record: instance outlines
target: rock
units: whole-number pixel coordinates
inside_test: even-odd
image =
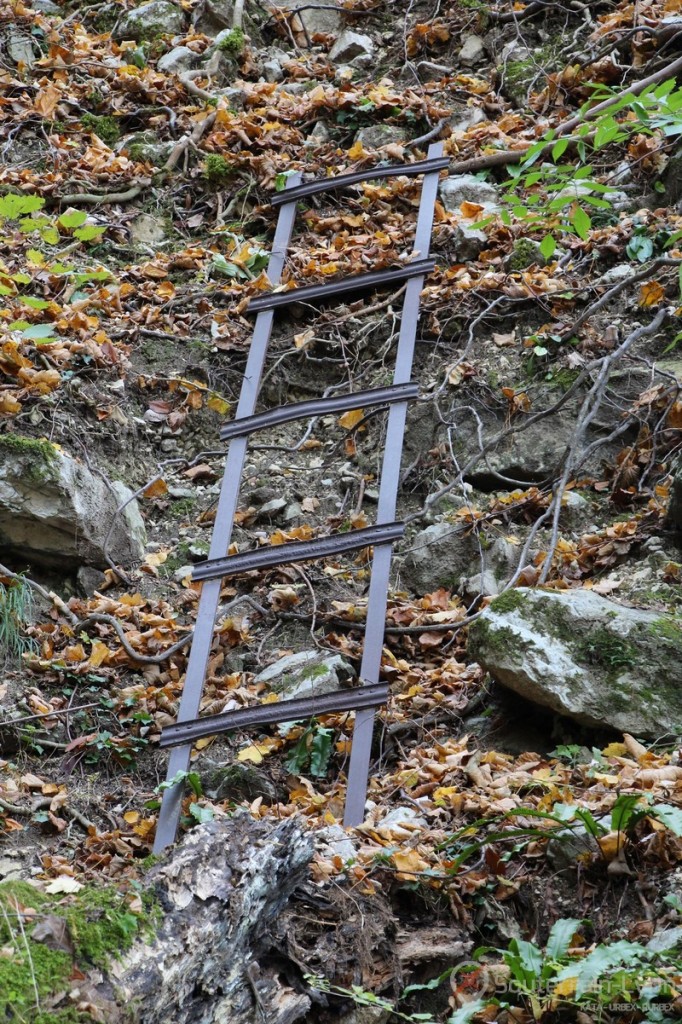
[[[355,669],[340,655],[329,654],[321,650],[303,651],[280,659],[255,676],[254,684],[266,684],[271,689],[286,699],[328,694],[342,688],[356,678]]]
[[[464,104],[451,104],[450,108],[452,112],[448,122],[453,132],[463,132],[472,127],[488,120],[484,111],[480,106]]]
[[[584,824],[579,823],[565,829],[558,830],[548,842],[546,852],[547,860],[556,871],[563,871],[577,867],[581,861],[589,860],[594,856],[600,855],[600,847],[596,839],[588,830]],[[611,829],[609,819],[604,819],[599,822],[604,825],[605,833]]]
[[[129,222],[129,229],[133,246],[155,246],[160,244],[166,240],[165,228],[159,218],[151,214],[142,213]]]
[[[333,824],[321,829],[316,830],[316,839],[318,850],[324,858],[340,856],[345,865],[355,861],[357,857],[357,852],[353,843],[346,831],[339,824]]]
[[[584,196],[594,195],[594,191],[589,183],[581,181],[575,181],[553,194],[553,201],[566,198],[572,198],[577,200]],[[625,192],[614,189],[610,189],[607,193],[599,194],[597,198],[602,198],[610,203],[613,210],[617,212],[628,210],[632,207],[632,201],[629,196]]]
[[[192,25],[196,32],[204,34],[212,38],[216,37],[222,31],[226,29],[226,33],[232,30],[233,25],[234,7],[232,0],[201,0],[192,15]]]
[[[22,31],[15,25],[10,25],[7,34],[5,45],[7,55],[12,62],[17,65],[21,64],[25,66],[29,69],[32,68],[35,62],[35,55],[33,45],[33,41],[30,35]]]
[[[77,576],[77,581],[82,593],[89,597],[93,595],[95,591],[99,590],[106,584],[107,578],[105,574],[99,570],[88,566],[82,566],[78,569]]]
[[[263,76],[267,82],[279,82],[285,77],[280,62],[274,58],[272,58],[263,63]]]
[[[115,146],[117,151],[126,151],[131,160],[149,163],[158,167],[165,163],[173,148],[174,143],[170,141],[161,141],[155,132],[150,130],[126,136]]]
[[[131,39],[139,42],[153,39],[166,35],[177,35],[184,32],[185,26],[185,15],[181,8],[167,0],[154,0],[125,12],[117,21],[112,31],[112,37],[118,42]]]
[[[317,146],[329,141],[330,137],[329,129],[327,127],[321,120],[314,127],[311,132],[307,137],[304,143],[305,147],[313,146]]]
[[[485,536],[480,541],[476,535],[446,521],[433,524],[417,534],[413,540],[401,571],[401,583],[414,592],[420,594],[428,593],[440,587],[459,591],[475,574],[484,574],[484,581],[493,593],[497,594],[511,576],[516,567],[521,548],[502,538],[497,538],[490,543]]]
[[[329,59],[336,64],[345,64],[357,57],[363,55],[373,56],[375,48],[372,39],[367,35],[346,28],[341,33],[329,53]]]
[[[113,525],[108,548],[109,555],[114,562],[128,565],[142,558],[145,548],[145,531],[136,501],[131,501],[117,518],[116,508],[132,495],[122,483],[114,482],[110,489],[101,477],[92,473],[86,466],[57,449],[46,441],[37,441],[11,434],[0,435],[0,548],[39,563],[65,568],[86,565],[102,568],[107,566],[104,549],[107,534]]]
[[[439,192],[444,208],[449,212],[460,213],[461,204],[465,202],[482,205],[489,204],[497,205],[499,197],[498,189],[493,185],[482,180],[471,174],[449,176],[439,183]]]
[[[328,9],[333,6],[333,0],[331,4],[326,0],[307,0],[306,9],[299,12],[288,20],[293,31],[302,36],[305,43],[305,34],[313,41],[316,34],[338,36],[342,30],[344,22],[344,15],[343,8],[339,6],[338,11]],[[301,6],[298,0],[274,0],[273,6],[288,10]]]
[[[454,248],[454,253],[457,259],[464,262],[477,259],[481,253],[488,245],[488,238],[484,229],[474,226],[479,222],[491,217],[495,217],[501,208],[495,204],[485,203],[480,205],[484,208],[472,218],[462,217],[457,225],[453,238]]]
[[[63,15],[62,9],[52,0],[33,0],[32,4],[33,10],[49,16],[57,16],[62,17]]]
[[[251,802],[261,796],[265,804],[271,804],[277,801],[277,793],[274,785],[263,772],[250,765],[236,761],[231,764],[216,766],[214,770],[207,775],[205,786],[206,792],[214,800],[246,801]]]
[[[178,46],[173,48],[159,59],[157,63],[157,70],[166,74],[176,74],[182,71],[188,70],[194,66],[199,60],[199,56],[187,46]]]
[[[484,42],[482,38],[474,34],[463,37],[463,45],[458,54],[458,63],[466,67],[472,67],[481,63],[486,58]]]
[[[381,124],[377,124],[360,129],[356,136],[356,141],[360,142],[368,149],[377,149],[390,144],[404,142],[406,138],[406,129],[397,125]]]
[[[679,534],[682,534],[682,461],[678,462],[674,473],[670,493],[670,500],[665,522],[667,528]]]
[[[526,699],[592,727],[612,729],[645,738],[682,734],[682,627],[676,618],[616,604],[586,589],[560,592],[516,589],[497,597],[470,628],[469,653],[501,683]]]
[[[287,506],[287,499],[280,497],[271,500],[262,505],[257,514],[257,519],[265,518],[264,519],[276,518]]]

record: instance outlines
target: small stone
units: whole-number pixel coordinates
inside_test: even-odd
[[[233,26],[234,16],[234,5],[232,0],[202,0],[194,10],[192,17],[192,25],[197,32],[215,38],[221,31],[230,32]]]
[[[257,517],[258,519],[265,518],[271,518],[275,517],[285,509],[287,505],[286,499],[282,498],[276,498],[267,502],[258,510]]]
[[[51,0],[33,0],[32,5],[33,9],[36,11],[49,16],[58,16],[62,17],[63,13],[61,8]]]
[[[166,236],[163,224],[159,218],[151,214],[141,213],[128,224],[133,246],[157,246],[166,240]]]
[[[305,9],[297,12],[295,17],[289,19],[292,30],[300,37],[297,41],[302,45],[307,42],[307,37],[313,41],[315,34],[337,36],[342,30],[344,22],[344,13],[343,8],[339,3],[338,10],[330,9],[335,5],[327,0],[307,0]],[[301,6],[299,0],[274,0],[274,6],[287,10]]]
[[[198,55],[187,46],[176,46],[158,60],[157,65],[157,70],[165,74],[178,73],[190,69],[199,60]]]
[[[316,830],[316,840],[320,854],[327,859],[338,855],[345,864],[355,861],[357,857],[357,852],[351,839],[341,826],[335,824]]]
[[[284,74],[281,65],[278,60],[273,58],[263,63],[263,76],[267,82],[275,83],[280,81],[284,78]]]
[[[161,441],[160,448],[161,452],[167,453],[176,452],[178,449],[178,442],[171,438],[166,438]]]
[[[86,596],[90,597],[106,583],[106,577],[104,573],[94,568],[87,566],[81,566],[77,573],[77,581],[81,590]]]
[[[364,128],[362,128],[357,134],[355,139],[368,149],[379,149],[387,145],[406,141],[406,128],[395,125],[383,124],[378,124]]]
[[[305,147],[312,146],[317,146],[329,141],[330,135],[328,127],[321,121],[316,124],[304,143]]]
[[[288,699],[326,694],[341,689],[343,684],[356,678],[356,673],[350,663],[340,656],[314,650],[300,652],[280,659],[258,674],[254,681],[254,685],[265,685]]]
[[[368,35],[358,33],[349,29],[342,31],[329,54],[329,59],[336,64],[344,64],[363,54],[373,56],[375,48],[373,41]]]
[[[460,213],[461,204],[465,202],[486,206],[486,204],[498,204],[499,194],[495,186],[480,179],[470,174],[450,176],[440,183],[439,188],[440,195],[443,205],[448,212]]]
[[[284,518],[286,522],[299,518],[302,514],[302,508],[299,502],[295,502],[289,505],[288,505],[284,513]]]
[[[481,63],[485,58],[485,48],[483,39],[479,36],[473,34],[464,37],[463,41],[463,45],[458,54],[458,60],[460,64],[466,67],[472,67]]]
[[[488,119],[481,106],[468,105],[452,105],[451,109],[453,112],[447,121],[453,132],[463,132],[470,128],[487,121]]]
[[[180,567],[173,572],[173,578],[175,582],[181,583],[184,579],[192,574],[193,569],[193,565],[188,564]]]
[[[620,282],[635,275],[638,271],[638,266],[632,262],[625,264],[618,264],[605,272],[596,282],[600,286],[609,286]]]

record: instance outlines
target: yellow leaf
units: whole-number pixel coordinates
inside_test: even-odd
[[[628,749],[624,743],[620,742],[612,742],[605,747],[602,751],[602,754],[606,757],[615,756],[623,757],[628,755]]]
[[[356,410],[351,410],[343,414],[338,421],[338,425],[346,429],[351,429],[357,425],[364,417],[364,409],[358,409]]]
[[[140,813],[137,811],[127,811],[123,816],[125,822],[129,824],[134,824],[138,822],[140,818]]]
[[[258,744],[254,744],[239,751],[236,758],[241,762],[251,762],[255,764],[260,764],[264,758],[264,754]]]
[[[617,831],[612,831],[606,835],[598,837],[597,841],[601,850],[603,856],[607,862],[614,860],[618,855],[623,845],[623,837],[621,833]]]
[[[151,552],[146,555],[144,561],[148,566],[156,567],[164,563],[167,559],[169,554],[168,550],[163,550],[156,552]]]
[[[640,295],[639,304],[644,307],[655,305],[662,299],[665,294],[665,288],[657,281],[643,283],[640,289]]]
[[[305,331],[295,335],[294,340],[295,347],[299,349],[303,347],[316,336],[314,329],[310,328]]]
[[[34,101],[34,108],[43,118],[50,119],[61,97],[59,90],[50,82],[46,87],[42,88],[36,95]]]
[[[205,749],[207,747],[212,744],[216,737],[214,736],[207,737],[203,737],[196,741],[195,746],[197,750]]]
[[[90,666],[94,668],[98,668],[109,658],[110,652],[106,644],[99,640],[94,640],[92,646],[88,661]]]
[[[169,491],[164,479],[160,478],[151,483],[143,492],[143,496],[147,498],[159,497],[165,495]]]
[[[230,403],[229,403],[218,395],[212,393],[207,400],[207,407],[221,415],[227,414],[230,408]]]
[[[348,155],[352,160],[356,160],[360,159],[366,155],[366,152],[361,141],[357,140],[353,145],[348,151]]]
[[[393,862],[400,873],[405,874],[412,875],[428,870],[430,866],[427,861],[423,859],[416,849],[409,849],[402,851],[396,851],[392,856]]]
[[[557,983],[553,990],[553,994],[556,996],[565,996],[570,997],[574,995],[577,987],[577,977],[569,977]]]

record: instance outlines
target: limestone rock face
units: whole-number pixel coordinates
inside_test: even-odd
[[[448,521],[433,524],[417,534],[413,540],[401,570],[401,583],[416,593],[423,594],[441,587],[457,591],[468,583],[468,590],[476,583],[471,578],[478,575],[486,577],[477,582],[486,584],[485,593],[497,594],[511,577],[517,564],[521,549],[500,537],[484,545],[475,535]]]
[[[682,626],[675,617],[618,605],[586,589],[556,592],[518,588],[497,597],[470,628],[469,653],[502,684],[527,699],[589,726],[608,728],[646,738],[682,734]]]
[[[132,9],[124,13],[115,24],[112,34],[115,41],[132,40],[139,42],[155,38],[164,35],[176,35],[183,32],[185,27],[185,15],[181,8],[167,0],[151,0],[153,1]]]
[[[32,441],[12,435],[3,435],[0,439],[0,548],[42,564],[64,567],[92,566],[105,567],[104,545],[110,527],[115,523],[108,546],[109,556],[116,562],[127,565],[141,558],[144,552],[145,531],[136,501],[131,502],[115,521],[116,510],[132,493],[118,482],[112,484],[113,493],[101,477],[95,475],[84,465],[44,441]]]

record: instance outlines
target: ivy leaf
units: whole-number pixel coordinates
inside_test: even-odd
[[[209,807],[202,806],[194,802],[189,804],[189,812],[193,819],[199,824],[209,822],[213,820],[214,816],[213,810]]]
[[[666,804],[656,804],[651,809],[649,813],[654,816],[672,832],[678,837],[682,836],[682,809]]]
[[[74,237],[81,241],[91,241],[101,236],[105,232],[106,228],[105,226],[87,225],[74,231]]]
[[[37,325],[32,325],[24,329],[23,332],[24,337],[28,339],[33,340],[52,338],[54,335],[54,324],[39,324]]]

